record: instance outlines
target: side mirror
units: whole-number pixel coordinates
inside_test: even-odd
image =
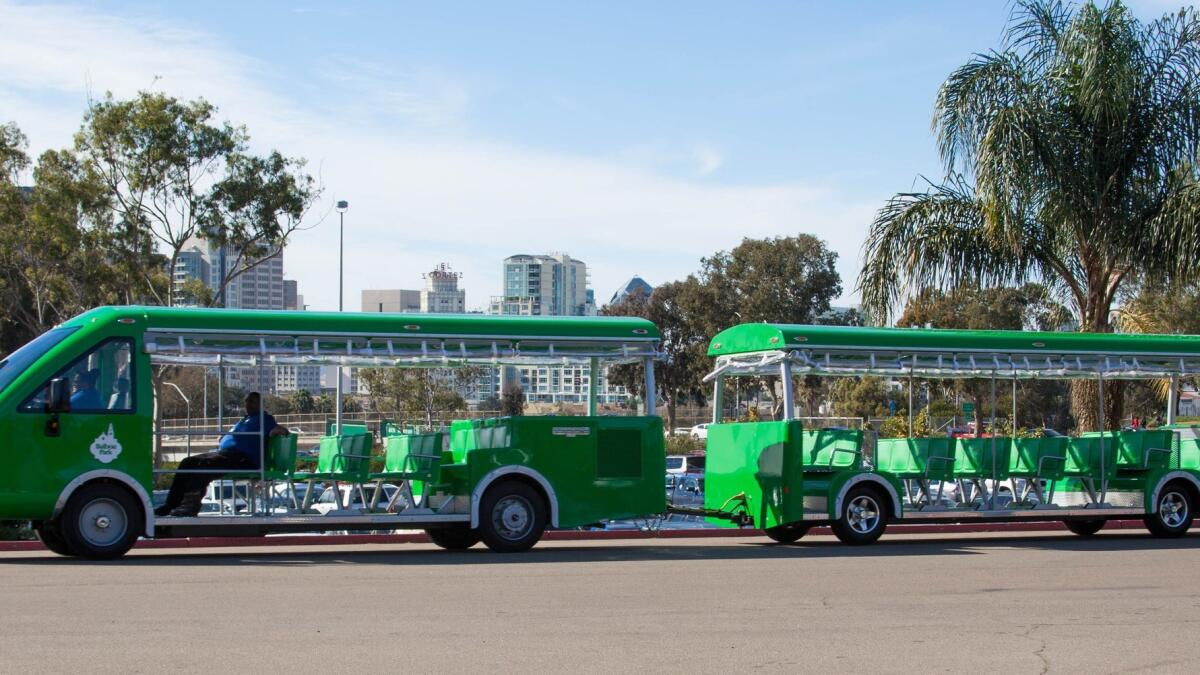
[[[70,412],[70,387],[67,378],[54,378],[50,382],[47,388],[46,405],[46,411],[51,413]]]

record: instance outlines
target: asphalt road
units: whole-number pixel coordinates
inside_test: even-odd
[[[767,545],[762,539],[699,539],[545,543],[525,555],[497,555],[480,548],[454,555],[423,545],[137,551],[118,563],[85,563],[33,553],[0,553],[0,672],[231,672],[354,673],[477,671],[610,671],[635,667],[647,671],[972,672],[1198,672],[1200,664],[1200,534],[1169,542],[1117,531],[1088,541],[1064,534],[891,536],[868,548],[850,548],[820,536],[794,546]]]

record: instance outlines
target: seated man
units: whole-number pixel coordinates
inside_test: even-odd
[[[220,441],[216,451],[191,456],[184,459],[178,467],[180,471],[207,470],[213,473],[176,473],[165,504],[154,511],[157,516],[191,517],[198,514],[205,491],[209,484],[221,475],[219,470],[255,471],[260,467],[260,418],[262,423],[262,431],[268,436],[288,436],[287,429],[278,425],[270,414],[265,412],[260,416],[261,398],[258,392],[250,392],[244,400],[246,415]]]
[[[90,369],[81,371],[76,375],[74,383],[74,390],[70,398],[71,410],[100,410],[104,409],[99,391],[95,388],[99,377],[99,369]]]

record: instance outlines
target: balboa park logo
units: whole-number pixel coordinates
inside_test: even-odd
[[[96,438],[91,445],[90,450],[91,454],[99,461],[106,464],[112,462],[118,457],[122,450],[122,446],[115,437],[113,426],[114,425],[110,424],[107,431]]]

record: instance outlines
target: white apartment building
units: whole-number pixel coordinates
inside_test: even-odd
[[[588,271],[584,262],[562,253],[546,255],[515,255],[503,260],[504,295],[491,298],[490,313],[509,315],[580,316],[594,315],[596,311],[593,291],[588,288]],[[585,365],[566,366],[506,367],[499,370],[499,375],[479,388],[480,400],[492,396],[499,396],[510,381],[518,380],[528,402],[587,404],[591,373]],[[627,401],[628,393],[623,386],[610,385],[603,371],[597,384],[597,395],[599,404],[615,404]]]

